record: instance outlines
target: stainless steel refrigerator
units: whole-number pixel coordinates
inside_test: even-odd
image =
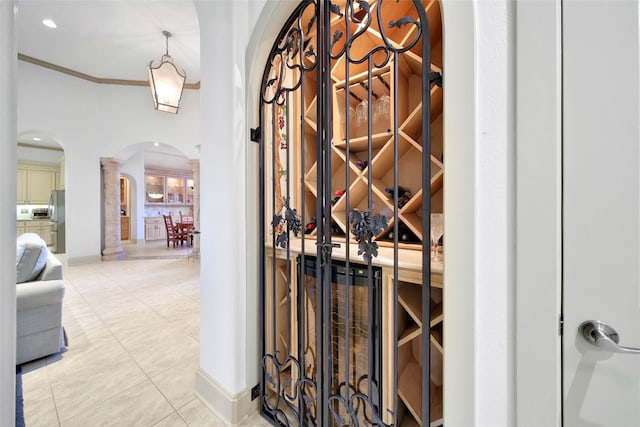
[[[51,232],[51,237],[52,245],[49,249],[54,253],[65,253],[65,194],[64,190],[53,190],[50,196],[48,209],[49,209]]]

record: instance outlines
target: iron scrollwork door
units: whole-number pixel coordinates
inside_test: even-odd
[[[263,415],[277,424],[291,426],[442,425],[442,312],[442,286],[433,282],[429,212],[442,212],[443,163],[442,154],[441,24],[439,0],[304,0],[298,5],[278,35],[265,68],[260,98],[260,171],[262,372],[261,403]]]

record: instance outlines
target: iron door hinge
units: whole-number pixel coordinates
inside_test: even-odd
[[[250,128],[250,137],[251,141],[258,143],[260,142],[261,134],[261,128],[259,127],[255,128]]]
[[[442,73],[436,71],[432,71],[429,75],[429,82],[434,84],[440,87],[443,87],[443,77]]]

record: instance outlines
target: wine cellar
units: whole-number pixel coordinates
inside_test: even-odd
[[[443,401],[443,244],[442,227],[444,175],[442,120],[443,89],[441,12],[439,0],[309,1],[300,2],[274,42],[264,74],[260,102],[260,127],[251,133],[260,144],[261,266],[262,377],[261,382],[261,413],[278,426],[338,426],[361,425],[400,426],[444,426]]]

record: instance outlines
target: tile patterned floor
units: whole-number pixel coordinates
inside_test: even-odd
[[[116,426],[145,426],[168,427],[178,426],[203,427],[225,425],[194,395],[195,377],[199,355],[199,265],[186,258],[185,249],[167,250],[166,244],[124,247],[132,255],[127,260],[65,267],[66,292],[62,319],[71,345],[66,352],[23,365],[24,414],[27,427]],[[242,424],[248,426],[269,426],[266,421],[256,415]],[[140,259],[148,254],[154,259]],[[165,258],[174,255],[178,258]]]

